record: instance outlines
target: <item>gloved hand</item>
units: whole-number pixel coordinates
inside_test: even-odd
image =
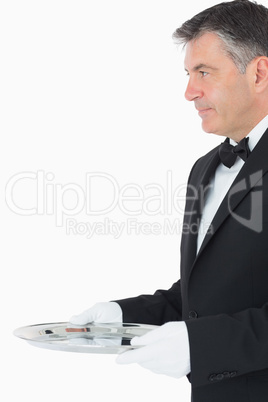
[[[134,337],[131,341],[131,345],[136,346],[141,346],[143,347],[122,353],[118,356],[116,360],[118,364],[124,364],[137,363],[143,367],[150,370],[155,373],[162,374],[177,378],[187,375],[191,371],[190,364],[190,355],[188,333],[185,322],[169,322],[155,329],[140,337]]]
[[[99,323],[122,323],[123,319],[122,310],[118,303],[114,302],[101,302],[97,303],[79,315],[72,316],[69,321],[71,323],[75,325],[84,325],[88,323],[94,322]]]

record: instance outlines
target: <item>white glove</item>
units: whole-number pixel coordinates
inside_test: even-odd
[[[94,305],[79,315],[72,316],[69,321],[71,323],[75,325],[83,325],[94,322],[99,323],[122,323],[123,319],[122,310],[118,303],[114,302],[101,302]]]
[[[117,357],[116,362],[120,364],[124,364],[137,363],[143,367],[150,370],[155,373],[162,374],[177,378],[187,375],[191,371],[190,362],[190,355],[188,333],[185,322],[169,322],[150,332],[140,337],[134,337],[131,342],[131,345],[136,346],[143,346],[143,347],[122,353]]]

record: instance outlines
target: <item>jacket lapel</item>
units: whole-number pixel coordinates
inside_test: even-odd
[[[197,245],[197,240],[198,232],[202,210],[204,194],[211,178],[220,162],[218,151],[219,146],[210,152],[199,169],[194,180],[190,180],[190,187],[187,194],[187,209],[185,210],[184,221],[184,234],[182,237],[181,252],[184,262],[182,265],[183,275],[187,278],[190,272],[186,267],[192,267],[196,259]],[[192,202],[190,201],[192,196],[193,198]]]
[[[245,197],[253,188],[262,183],[262,179],[268,170],[268,158],[267,154],[268,148],[268,129],[262,137],[234,181],[221,204],[211,224],[212,230],[208,232],[204,240],[197,256],[197,259],[202,252],[208,245],[212,237],[216,235],[217,232],[220,228],[224,221],[228,218],[230,214],[235,214],[235,210]]]

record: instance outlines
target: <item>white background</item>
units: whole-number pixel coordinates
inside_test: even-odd
[[[35,0],[1,1],[0,13],[1,61],[1,233],[1,359],[2,363],[1,400],[33,402],[91,400],[129,401],[190,401],[190,388],[186,379],[177,380],[153,374],[137,366],[117,366],[115,356],[67,353],[38,349],[13,336],[13,329],[29,324],[64,321],[98,301],[106,301],[153,292],[159,288],[169,288],[179,277],[179,253],[180,233],[123,233],[116,240],[111,233],[95,234],[89,239],[83,234],[67,233],[65,224],[58,226],[51,206],[60,210],[63,198],[67,208],[75,207],[77,200],[74,192],[55,193],[74,185],[84,189],[86,173],[101,172],[114,178],[120,188],[130,183],[142,188],[149,184],[157,184],[168,193],[166,182],[167,172],[171,172],[174,189],[185,184],[191,167],[196,159],[221,142],[220,138],[203,133],[196,110],[183,98],[187,80],[183,65],[183,51],[173,44],[171,36],[175,29],[202,9],[214,5],[216,1],[142,0],[87,1]],[[36,180],[19,180],[10,195],[10,180],[15,174],[34,175],[38,172],[46,177],[43,210],[30,216],[13,212],[9,198],[22,210],[36,207]],[[77,222],[103,222],[104,218],[126,223],[130,217],[117,206],[104,216],[90,216],[85,210],[71,217]],[[168,214],[151,216],[144,211],[135,218],[142,222],[163,224],[163,219],[182,219],[182,213],[173,208]],[[102,185],[91,193],[95,205],[107,206],[112,187]],[[5,200],[6,185],[8,190],[9,206]]]

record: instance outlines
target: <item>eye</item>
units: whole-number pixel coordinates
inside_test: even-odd
[[[209,73],[208,72],[200,71],[200,74],[203,76],[201,77],[206,77]]]

